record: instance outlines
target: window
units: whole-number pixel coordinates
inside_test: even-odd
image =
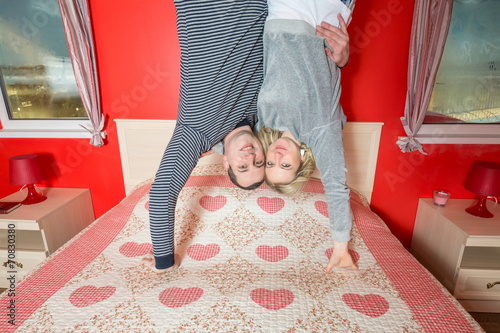
[[[90,137],[80,124],[88,125],[88,118],[77,88],[70,59],[57,0],[24,0],[20,1],[0,0],[0,32],[0,91],[0,119],[3,128],[0,132],[0,136],[19,137]]]
[[[437,75],[429,107],[421,129],[417,138],[421,143],[500,143],[500,38],[498,34],[500,30],[500,0],[454,0],[451,22],[443,55]]]

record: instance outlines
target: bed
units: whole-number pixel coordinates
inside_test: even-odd
[[[176,214],[175,243],[181,263],[177,270],[161,275],[146,269],[142,259],[151,249],[148,218],[148,192],[162,153],[175,125],[175,121],[141,120],[116,120],[127,197],[48,258],[20,282],[14,290],[15,296],[5,292],[0,299],[0,332],[194,332],[484,332],[481,328],[451,295],[403,247],[369,205],[372,193],[382,123],[348,123],[344,131],[349,186],[352,190],[351,205],[354,220],[350,250],[359,267],[359,271],[344,271],[327,274],[323,271],[332,252],[325,199],[320,179],[312,179],[298,196],[288,199],[263,186],[253,191],[242,190],[232,185],[223,170],[217,154],[202,158],[179,196]],[[15,326],[8,322],[14,318]]]

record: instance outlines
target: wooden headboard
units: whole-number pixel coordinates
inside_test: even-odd
[[[117,127],[125,190],[127,194],[138,184],[146,180],[153,178],[159,166],[161,158],[174,130],[176,120],[115,119]],[[383,123],[363,122],[348,122],[343,130],[346,165],[348,170],[347,175],[347,182],[350,187],[361,193],[370,201],[372,192],[377,161],[381,131]],[[221,163],[221,156],[215,154],[201,158],[199,164],[214,164]],[[318,178],[320,173],[315,173]]]

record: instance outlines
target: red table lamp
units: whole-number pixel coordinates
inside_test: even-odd
[[[47,199],[47,197],[40,194],[35,190],[34,184],[43,180],[44,178],[39,162],[38,155],[34,154],[29,154],[25,155],[20,155],[9,158],[9,183],[12,185],[25,185],[28,189],[28,195],[21,203],[25,205],[35,204],[43,201]]]
[[[465,209],[469,214],[480,217],[486,218],[490,218],[494,216],[487,208],[486,201],[489,196],[500,197],[500,165],[489,162],[476,162],[472,167],[466,179],[464,186],[468,191],[475,193],[479,196],[478,201],[470,207]]]

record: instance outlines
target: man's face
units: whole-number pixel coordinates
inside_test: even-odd
[[[266,168],[265,172],[268,180],[272,183],[277,184],[287,184],[295,179],[301,162],[300,149],[296,143],[288,138],[282,137],[271,144],[266,155]]]
[[[251,130],[241,130],[225,141],[223,163],[226,171],[231,167],[239,185],[243,187],[247,187],[258,182],[262,182],[264,178],[264,155],[261,143]]]

